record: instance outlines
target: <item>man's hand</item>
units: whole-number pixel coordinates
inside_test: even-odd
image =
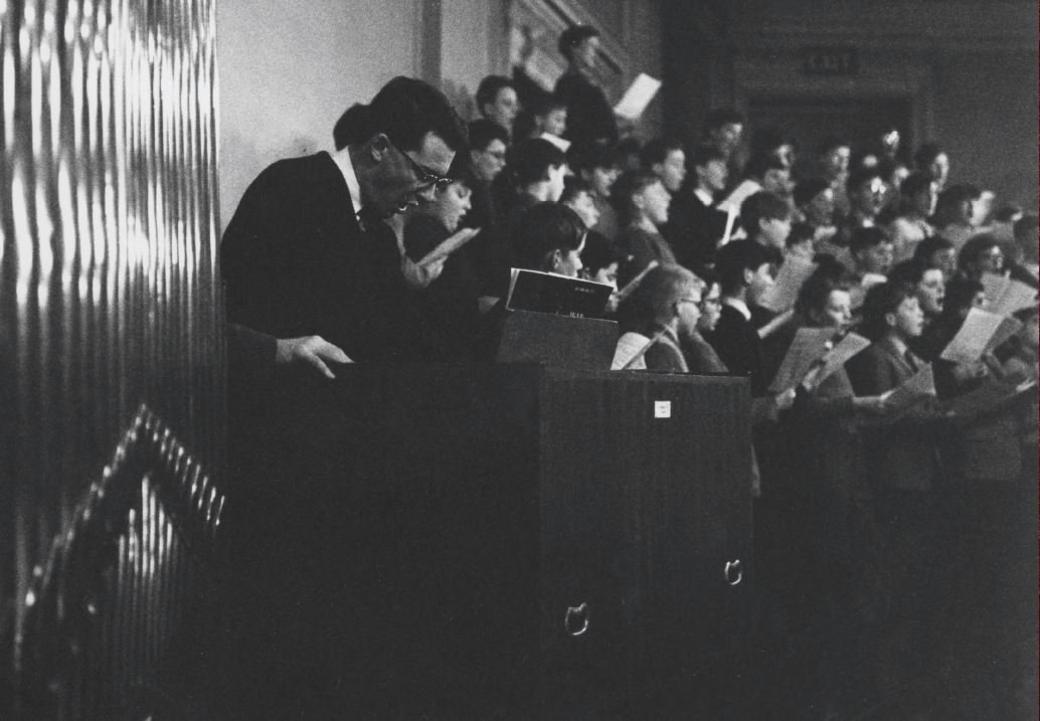
[[[316,370],[329,379],[334,379],[335,375],[328,366],[326,362],[341,363],[349,363],[353,362],[339,347],[316,335],[287,339],[277,339],[275,359],[276,366],[287,366],[301,364],[305,364]]]

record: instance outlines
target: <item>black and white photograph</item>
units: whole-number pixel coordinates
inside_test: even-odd
[[[1040,5],[1027,0],[0,0],[0,720],[31,721],[1031,721],[1040,715],[1038,542],[1040,321]]]

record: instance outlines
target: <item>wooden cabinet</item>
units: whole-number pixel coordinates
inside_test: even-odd
[[[401,683],[411,699],[429,696],[430,707],[493,718],[661,718],[708,703],[724,692],[711,679],[738,651],[744,635],[752,576],[749,392],[744,379],[627,373],[568,372],[535,366],[349,366],[332,386],[293,400],[308,410],[295,432],[304,476],[327,512],[324,568],[348,575],[353,593],[365,595],[364,609],[378,609],[378,654],[361,644],[356,652],[383,659],[388,688]]]

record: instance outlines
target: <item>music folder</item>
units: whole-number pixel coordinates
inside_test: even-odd
[[[575,317],[604,318],[607,303],[613,290],[612,286],[592,281],[526,269],[513,268],[506,304],[506,310],[528,311]]]

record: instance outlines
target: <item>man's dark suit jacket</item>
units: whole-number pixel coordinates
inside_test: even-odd
[[[685,267],[694,268],[713,264],[718,244],[724,233],[728,216],[723,212],[706,205],[696,196],[691,188],[684,187],[673,196],[669,209],[669,221],[662,227],[661,232],[670,242],[675,253],[677,262]]]
[[[223,236],[221,259],[229,321],[281,338],[319,335],[342,348],[354,361],[381,360],[401,357],[405,353],[404,342],[408,335],[401,309],[405,291],[396,244],[391,230],[379,222],[364,233],[356,219],[345,180],[330,154],[323,152],[310,156],[279,161],[265,169],[247,189]]]

